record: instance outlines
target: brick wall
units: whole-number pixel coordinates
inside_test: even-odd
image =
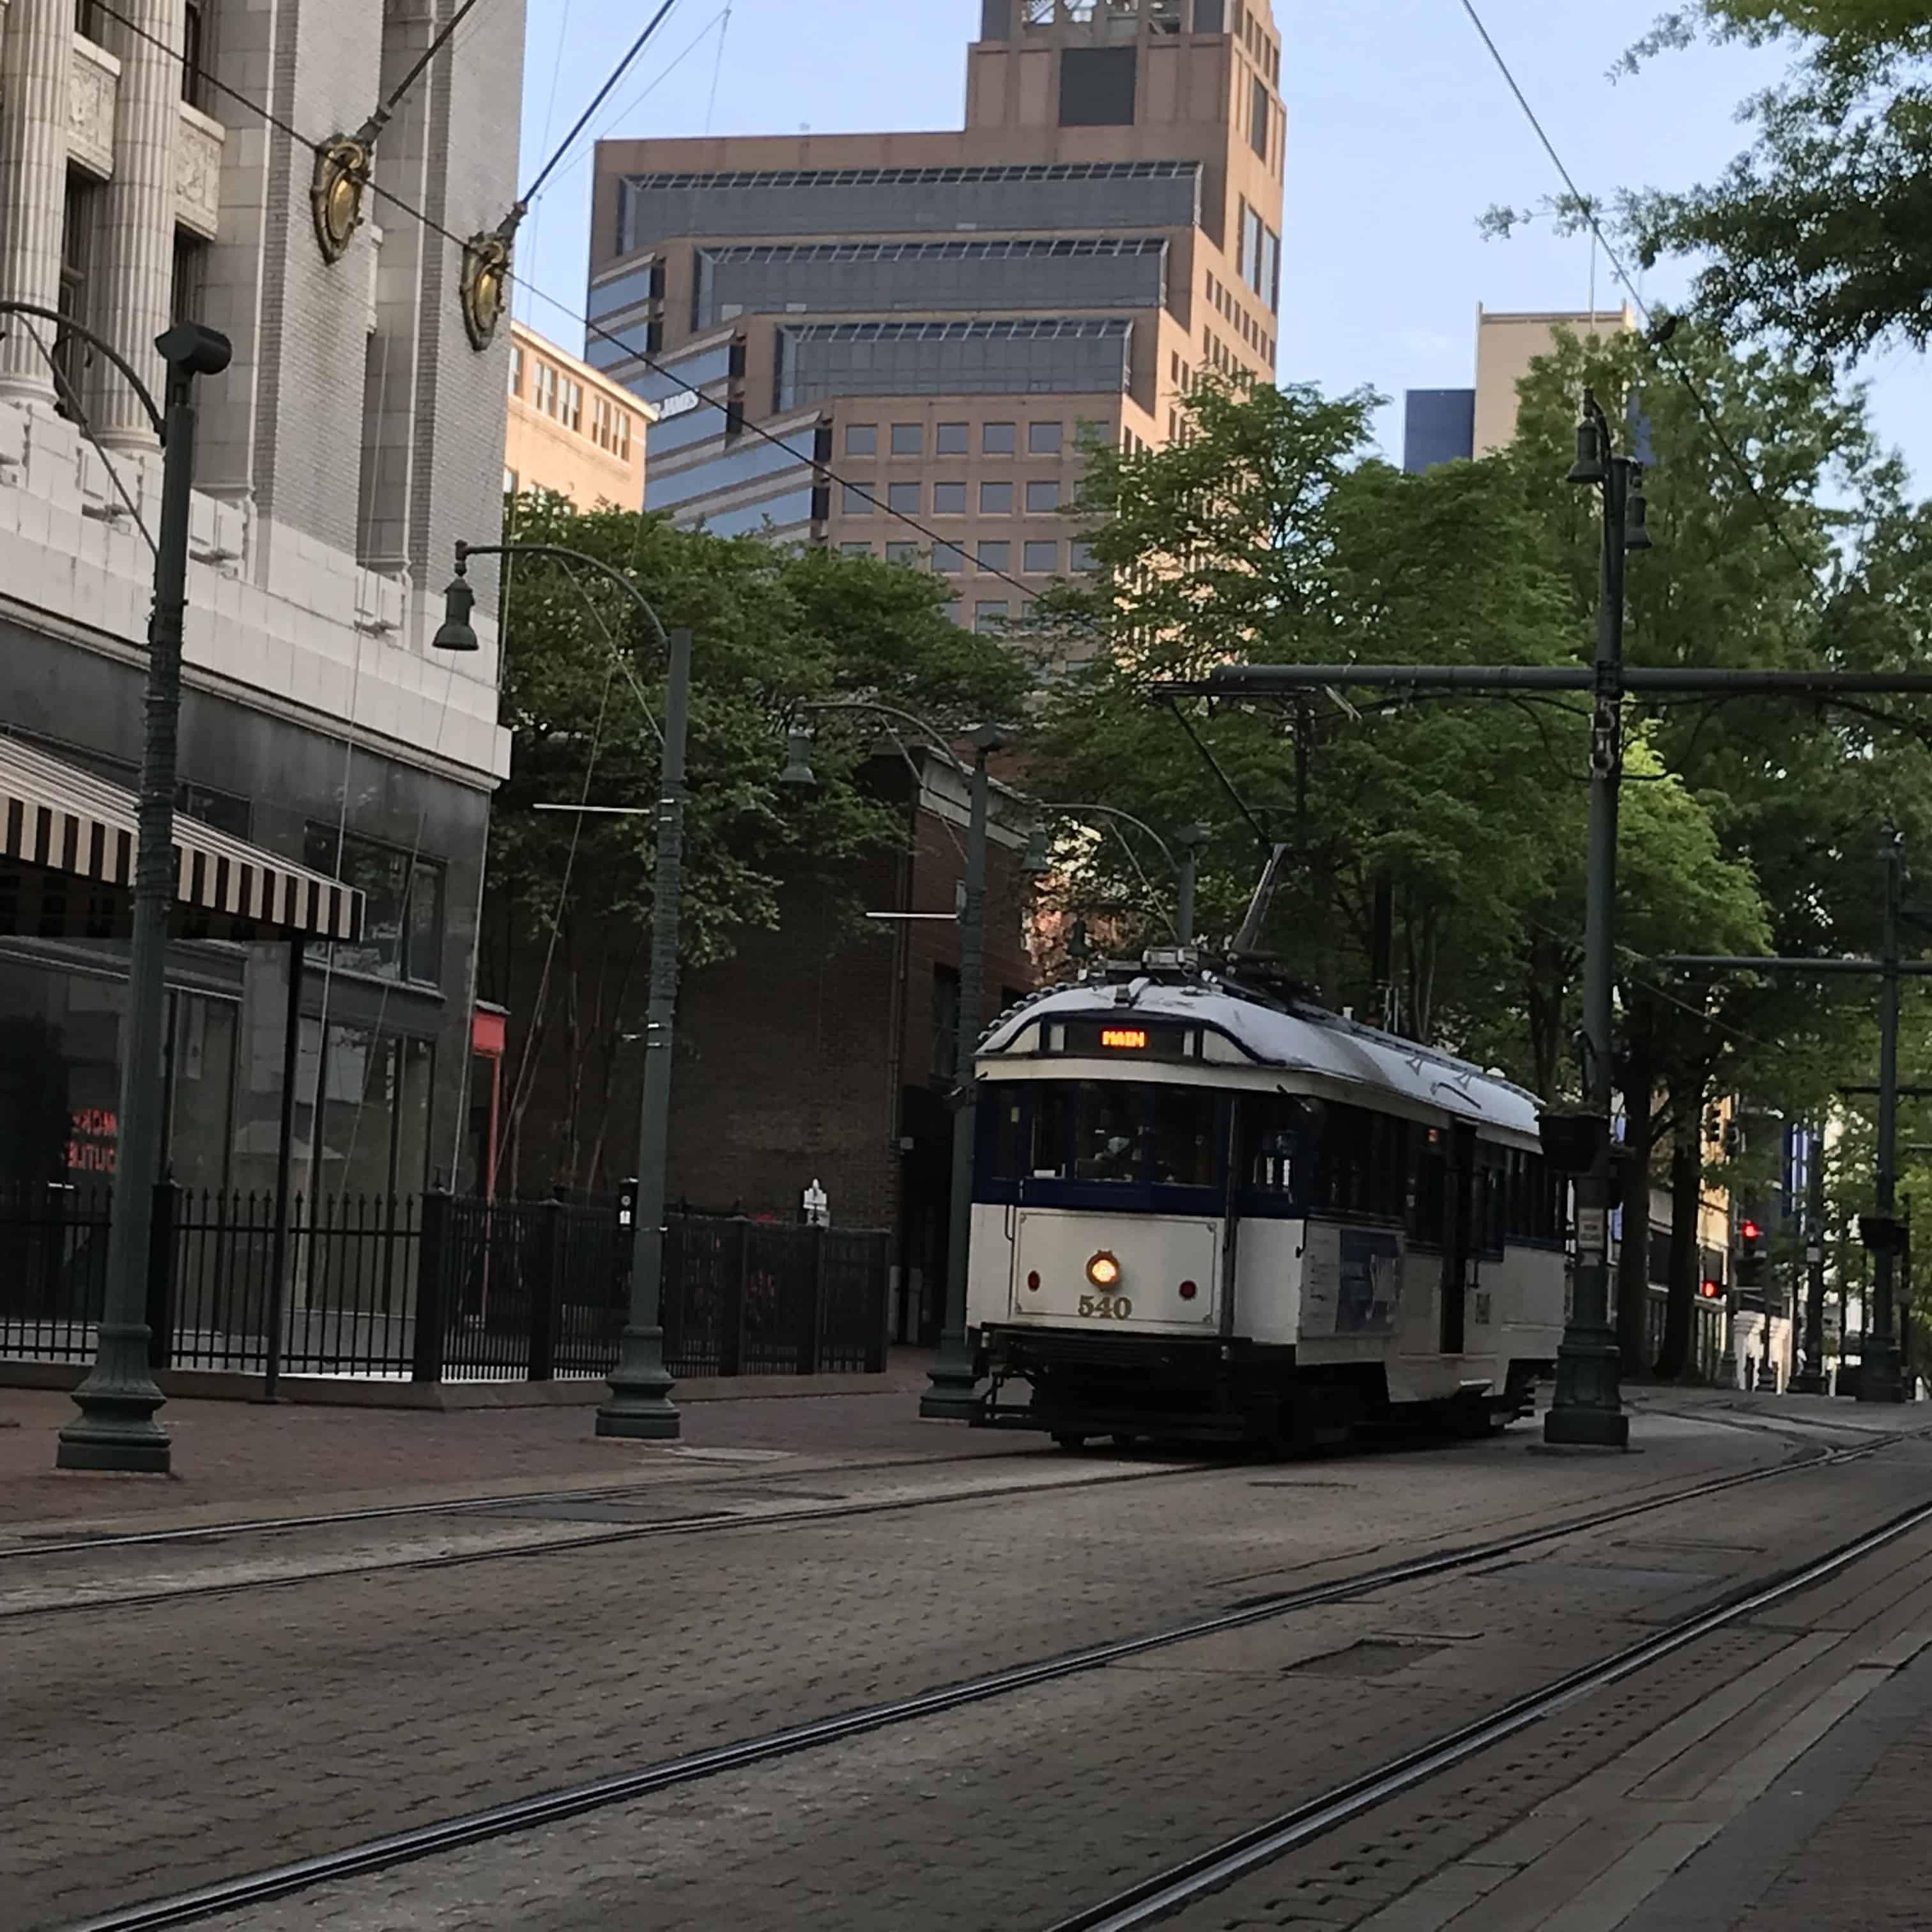
[[[943,1185],[951,1117],[934,1073],[933,985],[935,968],[958,969],[958,930],[952,921],[879,922],[856,931],[827,893],[798,888],[782,895],[778,930],[744,934],[734,959],[686,974],[680,989],[669,1185],[671,1196],[704,1207],[796,1218],[804,1189],[815,1178],[828,1190],[835,1220],[846,1225],[897,1226],[907,1179],[928,1196]],[[950,910],[963,868],[964,830],[906,807],[914,824],[910,851],[877,855],[848,884],[865,910]],[[1028,892],[1016,848],[995,844],[989,859],[987,988],[982,1024],[998,1012],[1003,988],[1030,989],[1035,981],[1020,924]],[[524,1124],[515,1183],[524,1192],[542,1190],[556,1168],[566,1096],[560,1068],[547,1058]],[[614,1079],[604,1160],[600,1172],[580,1171],[579,1184],[607,1189],[630,1171],[634,1159],[640,1048],[633,1041],[622,1048]],[[922,1226],[944,1223],[943,1197],[920,1202]],[[634,1032],[640,1030],[644,961],[633,972]],[[524,1015],[512,1012],[510,1062],[514,1065]],[[919,1143],[909,1156],[898,1145],[902,1133]]]

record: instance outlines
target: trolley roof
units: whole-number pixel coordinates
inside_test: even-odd
[[[1037,994],[1001,1016],[984,1037],[979,1052],[982,1058],[1010,1053],[1023,1036],[1043,1020],[1168,1019],[1208,1028],[1232,1042],[1254,1066],[1277,1068],[1363,1089],[1378,1089],[1432,1110],[1481,1122],[1534,1138],[1538,1135],[1539,1103],[1529,1091],[1465,1061],[1310,1005],[1276,1006],[1216,983],[1149,977],[1090,982]]]

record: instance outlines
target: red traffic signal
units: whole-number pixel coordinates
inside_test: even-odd
[[[1741,1239],[1747,1244],[1756,1243],[1761,1237],[1762,1229],[1756,1221],[1747,1219],[1741,1223],[1739,1231]]]
[[[1701,1282],[1701,1294],[1704,1299],[1717,1299],[1721,1294],[1720,1285],[1715,1280],[1706,1279]]]

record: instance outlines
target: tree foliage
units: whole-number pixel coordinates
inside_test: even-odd
[[[1774,337],[1821,361],[1848,364],[1888,339],[1923,348],[1932,337],[1932,17],[1920,0],[1703,0],[1666,15],[1626,64],[1701,37],[1790,44],[1796,58],[1786,81],[1751,98],[1743,112],[1756,138],[1717,180],[1683,193],[1640,195],[1629,208],[1648,262],[1666,251],[1702,259],[1696,285],[1698,306],[1706,316],[1745,335]]]
[[[681,956],[692,966],[726,957],[744,929],[776,926],[782,886],[817,884],[837,896],[855,859],[902,839],[903,818],[854,783],[854,773],[879,738],[877,722],[860,713],[800,712],[814,700],[876,697],[918,713],[943,732],[1022,708],[1032,676],[1018,652],[952,622],[938,578],[894,565],[676,530],[663,520],[610,509],[580,514],[560,497],[532,494],[511,506],[511,537],[586,551],[627,576],[668,627],[687,626],[694,634]],[[513,735],[511,774],[496,799],[481,953],[482,993],[510,1008],[513,1033],[507,1081],[515,1126],[546,1072],[545,1114],[562,1121],[556,1171],[565,1179],[594,1170],[613,1060],[642,1020],[655,855],[654,817],[538,812],[538,804],[650,806],[656,795],[665,682],[664,656],[652,626],[616,589],[566,563],[513,558],[505,566],[501,719]],[[787,722],[801,715],[814,724],[816,792],[802,800],[778,786]]]
[[[1581,967],[1588,723],[1578,701],[1372,704],[1359,695],[1275,706],[1150,705],[1149,686],[1196,678],[1218,662],[1583,664],[1593,650],[1602,535],[1596,494],[1565,487],[1580,394],[1591,386],[1648,458],[1652,550],[1630,560],[1626,658],[1661,667],[1919,668],[1932,589],[1932,525],[1871,434],[1862,400],[1782,351],[1732,352],[1712,333],[1682,328],[1666,376],[1636,337],[1562,340],[1523,383],[1518,440],[1499,456],[1406,476],[1367,454],[1368,397],[1208,389],[1192,399],[1190,437],[1168,451],[1095,456],[1087,502],[1100,576],[1051,601],[1069,656],[1090,653],[1053,688],[1040,722],[1038,776],[1060,794],[1126,806],[1161,828],[1202,819],[1216,828],[1203,866],[1203,932],[1232,930],[1270,842],[1288,842],[1298,862],[1276,904],[1268,944],[1327,996],[1514,1072],[1550,1099],[1578,1090],[1572,1049]],[[1875,986],[1669,969],[1669,955],[1863,952],[1874,946],[1880,828],[1932,838],[1932,784],[1924,731],[1908,713],[1756,699],[1628,706],[1617,911],[1618,1074],[1637,1171],[1670,1166],[1678,1199],[1670,1367],[1687,1352],[1709,1105],[1733,1093],[1791,1118],[1818,1118],[1871,1060]],[[1118,838],[1074,838],[1063,849],[1064,903],[1150,930],[1148,882]],[[1630,1248],[1640,1335],[1646,1256]],[[1374,956],[1378,909],[1394,944]]]
[[[1088,496],[1100,578],[1054,601],[1069,650],[1105,644],[1054,689],[1041,724],[1040,766],[1063,795],[1128,805],[1159,826],[1202,819],[1217,828],[1204,862],[1203,929],[1232,930],[1271,841],[1294,845],[1298,866],[1276,900],[1267,940],[1290,968],[1329,997],[1516,1072],[1548,1095],[1562,1090],[1580,951],[1588,719],[1574,700],[1370,705],[1330,694],[1317,704],[1182,710],[1254,817],[1251,824],[1182,728],[1146,701],[1149,683],[1196,676],[1217,662],[1581,664],[1592,649],[1594,602],[1570,580],[1570,550],[1586,522],[1580,505],[1562,506],[1576,528],[1556,541],[1516,465],[1499,458],[1408,476],[1367,454],[1371,396],[1208,388],[1191,399],[1191,436],[1167,451],[1096,455]],[[1762,935],[1754,880],[1721,854],[1700,800],[1658,766],[1628,814],[1626,898],[1646,934],[1685,905],[1742,946]],[[1073,850],[1062,886],[1071,904],[1132,914],[1146,892],[1117,840]],[[1378,922],[1393,944],[1376,956]]]

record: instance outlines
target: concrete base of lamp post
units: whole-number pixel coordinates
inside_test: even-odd
[[[922,1418],[952,1420],[970,1420],[980,1406],[973,1353],[963,1335],[949,1334],[942,1336],[939,1352],[929,1374],[928,1386],[921,1396],[919,1413]]]
[[[57,1468],[166,1475],[171,1469],[171,1438],[154,1417],[164,1400],[148,1365],[149,1331],[145,1324],[128,1326],[104,1324],[99,1330],[97,1360],[90,1373],[74,1392],[82,1414],[61,1431],[56,1444]]]
[[[1858,1378],[1858,1400],[1870,1402],[1900,1402],[1904,1400],[1899,1352],[1894,1343],[1868,1344]]]
[[[681,1436],[682,1415],[669,1399],[674,1381],[663,1363],[663,1330],[656,1328],[626,1330],[622,1337],[620,1362],[610,1378],[610,1397],[596,1410],[595,1433],[598,1436],[640,1440],[676,1440]]]
[[[1545,1417],[1544,1440],[1550,1444],[1626,1449],[1629,1442],[1629,1417],[1622,1408],[1619,1394],[1620,1351],[1613,1332],[1606,1330],[1575,1332],[1564,1340],[1558,1351],[1556,1398]]]

